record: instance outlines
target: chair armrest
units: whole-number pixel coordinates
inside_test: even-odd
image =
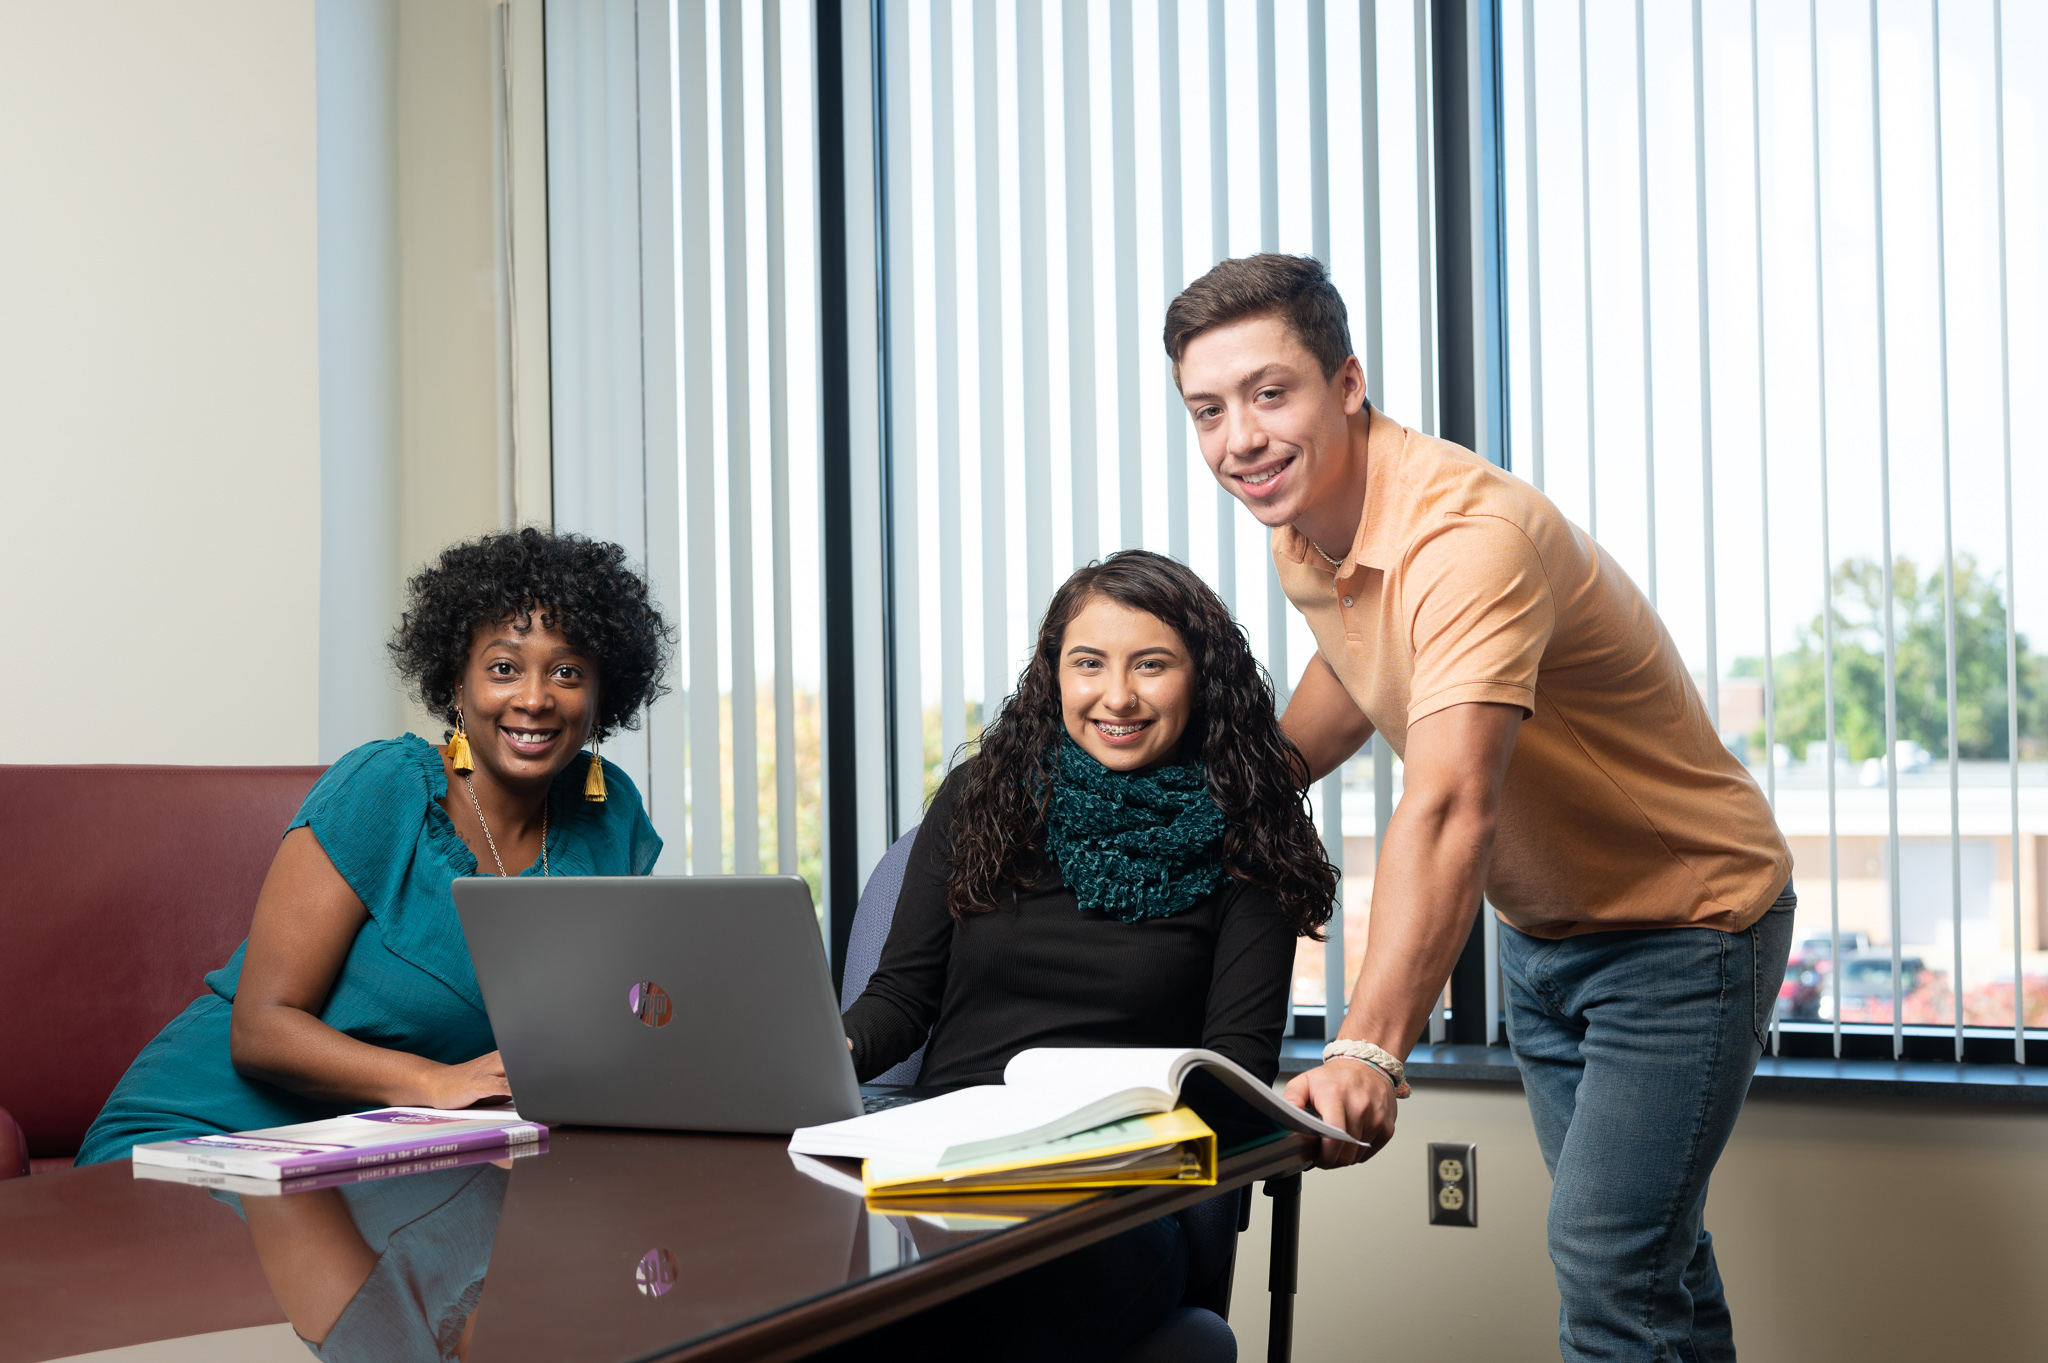
[[[0,1180],[26,1176],[30,1173],[27,1142],[19,1125],[4,1107],[0,1107]]]

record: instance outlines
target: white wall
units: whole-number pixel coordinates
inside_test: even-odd
[[[321,424],[321,534],[319,759],[331,762],[355,746],[402,729],[403,702],[380,648],[399,589],[396,520],[402,423],[398,153],[398,15],[395,0],[315,0]]]
[[[320,516],[316,315],[314,40],[311,0],[0,0],[0,492],[0,620],[29,709],[0,742],[0,762],[313,762],[317,739]]]
[[[321,761],[331,761],[360,743],[409,729],[438,740],[442,726],[399,689],[383,647],[403,603],[403,582],[450,543],[527,519],[548,522],[548,505],[519,495],[512,437],[510,302],[501,284],[508,235],[502,215],[500,13],[493,0],[315,0],[318,36],[323,518]],[[515,94],[537,105],[541,96],[537,31],[513,47],[527,65]],[[544,363],[523,398],[545,410]],[[526,3],[515,20],[537,30],[537,5]],[[545,307],[540,305],[540,338],[523,349],[545,353]],[[544,167],[528,173],[538,194]]]
[[[1874,1360],[2041,1357],[2048,1337],[2048,1298],[2041,1291],[2048,1208],[2048,1114],[2037,1104],[1979,1104],[1758,1094],[1749,1101],[1714,1178],[1707,1215],[1745,1363],[1868,1363]],[[1543,1232],[1550,1186],[1519,1085],[1439,1082],[1423,1083],[1403,1106],[1396,1142],[1364,1167],[1306,1175],[1295,1359],[1299,1363],[1351,1363],[1361,1359],[1472,1363],[1556,1359],[1557,1298]],[[1478,1228],[1430,1227],[1426,1221],[1426,1143],[1476,1142]],[[1259,1196],[1251,1231],[1240,1240],[1232,1317],[1243,1358],[1264,1355],[1269,1201]]]
[[[434,727],[399,692],[383,652],[407,576],[449,543],[517,519],[549,522],[544,215],[538,3],[511,0],[513,74],[509,115],[500,83],[498,9],[486,0],[0,0],[0,624],[29,656],[37,711],[0,741],[0,762],[293,763],[330,760],[361,740]],[[502,132],[510,121],[518,198],[519,347],[503,287]]]

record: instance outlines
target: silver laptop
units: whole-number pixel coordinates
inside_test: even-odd
[[[463,878],[454,882],[454,899],[518,1110],[541,1123],[776,1134],[860,1114],[862,1106],[807,884],[794,876]]]

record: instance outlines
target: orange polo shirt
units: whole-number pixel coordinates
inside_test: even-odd
[[[1354,701],[1397,753],[1405,752],[1409,725],[1446,707],[1475,701],[1515,705],[1524,713],[1505,781],[1486,895],[1506,922],[1537,937],[1558,938],[1591,931],[1699,926],[1739,931],[1762,917],[1791,874],[1791,854],[1756,783],[1719,739],[1679,652],[1646,598],[1613,559],[1539,491],[1460,447],[1420,434],[1373,411],[1368,432],[1368,487],[1356,541],[1335,570],[1290,526],[1274,531],[1272,549],[1282,585],[1313,630],[1321,653]]]

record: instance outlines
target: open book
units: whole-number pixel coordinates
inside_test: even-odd
[[[971,1087],[920,1102],[794,1132],[789,1147],[795,1153],[881,1160],[892,1166],[923,1169],[968,1164],[1069,1136],[1127,1118],[1168,1112],[1185,1102],[1221,1137],[1225,1152],[1277,1132],[1292,1131],[1354,1144],[1364,1144],[1284,1101],[1248,1071],[1213,1051],[1142,1048],[1034,1048],[1019,1053],[1006,1065],[1003,1084]]]
[[[420,1108],[387,1108],[305,1123],[239,1133],[195,1137],[136,1145],[132,1152],[133,1163],[281,1180],[422,1160],[476,1150],[499,1150],[545,1138],[547,1127],[524,1121],[511,1109],[448,1111]]]

